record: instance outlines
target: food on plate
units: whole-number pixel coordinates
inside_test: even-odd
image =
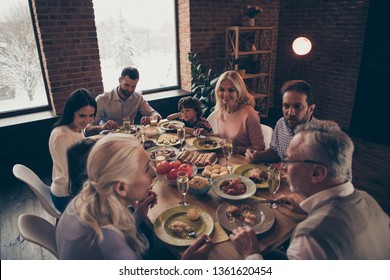
[[[221,176],[226,175],[228,174],[228,170],[226,166],[222,166],[219,164],[215,164],[213,165],[207,165],[204,169],[202,173],[202,176],[206,177],[210,177],[213,180]]]
[[[158,128],[153,126],[148,126],[150,127],[145,127],[144,130],[145,136],[150,137],[154,136],[159,134],[159,132]]]
[[[200,152],[186,150],[186,151],[181,154],[178,158],[181,162],[186,163],[191,163],[199,167],[200,166],[204,166],[212,164],[216,158],[216,154],[215,152],[207,153],[198,153]]]
[[[189,182],[189,186],[193,188],[200,189],[207,187],[209,184],[209,180],[206,178],[196,175],[198,176],[194,176]]]
[[[226,213],[231,216],[233,217],[237,217],[239,216],[241,212],[240,208],[234,205],[231,205],[226,208]]]
[[[163,134],[161,135],[160,135],[157,141],[158,144],[163,145],[171,145],[178,144],[179,142],[179,140],[177,136],[172,134]]]
[[[248,174],[249,179],[250,179],[256,184],[262,183],[268,179],[268,174],[266,171],[259,168],[254,168],[250,170]]]
[[[257,217],[255,213],[255,209],[249,206],[249,205],[244,204],[242,205],[229,205],[225,210],[227,217],[230,222],[234,222],[238,220],[240,220],[248,224],[252,224],[256,221]]]
[[[199,146],[206,148],[213,148],[217,147],[218,143],[217,141],[210,139],[207,139],[199,141]]]
[[[150,158],[151,160],[155,160],[157,157],[158,156],[163,156],[166,160],[175,158],[177,155],[176,151],[168,148],[159,148],[161,149],[156,149],[150,152]]]
[[[247,189],[245,184],[241,181],[241,178],[235,178],[231,180],[225,180],[221,182],[220,187],[221,191],[229,195],[240,195],[245,193]]]
[[[190,208],[187,212],[187,216],[189,220],[194,221],[198,220],[200,218],[200,214],[198,210],[194,208]]]
[[[146,150],[155,146],[156,146],[155,142],[152,140],[146,140],[144,143],[144,149]]]
[[[182,238],[185,238],[188,234],[189,232],[194,231],[194,228],[184,222],[176,220],[177,221],[173,221],[168,227],[174,234]]]

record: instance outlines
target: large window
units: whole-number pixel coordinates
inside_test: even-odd
[[[137,89],[146,92],[151,92],[178,87],[176,19],[175,0],[114,0],[110,1],[104,0],[93,0],[102,72],[104,88],[107,92],[118,85],[118,79],[123,68],[129,66],[137,67],[140,73],[140,78]]]
[[[49,104],[44,83],[41,66],[38,54],[37,44],[32,23],[32,19],[28,0],[15,0],[11,1],[1,1],[0,18],[0,117],[14,115],[34,111],[45,110],[49,108]]]

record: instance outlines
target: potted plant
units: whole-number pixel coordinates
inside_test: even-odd
[[[211,69],[208,69],[205,65],[200,62],[196,53],[195,54],[189,53],[188,58],[191,64],[191,68],[192,84],[191,91],[194,95],[194,97],[199,99],[202,103],[203,107],[203,117],[207,118],[212,111],[215,105],[215,86],[218,79],[218,76],[213,73]]]

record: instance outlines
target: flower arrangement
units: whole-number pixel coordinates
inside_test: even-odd
[[[241,10],[242,14],[250,18],[254,18],[259,14],[263,12],[263,10],[260,6],[254,5],[247,5],[246,8]]]

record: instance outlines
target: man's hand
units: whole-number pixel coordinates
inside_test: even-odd
[[[255,254],[259,252],[258,245],[258,243],[256,235],[252,228],[251,229],[248,225],[243,227],[239,227],[233,230],[229,237],[238,252],[245,258],[249,256],[250,255]]]
[[[288,195],[282,195],[275,199],[275,200],[280,201],[286,201],[289,203],[281,203],[280,206],[283,207],[284,207],[295,213],[302,214],[307,214],[300,206],[299,204],[306,198],[302,196],[297,194],[290,194]]]
[[[245,156],[250,162],[252,162],[256,161],[256,157],[257,151],[253,149],[246,149]]]

